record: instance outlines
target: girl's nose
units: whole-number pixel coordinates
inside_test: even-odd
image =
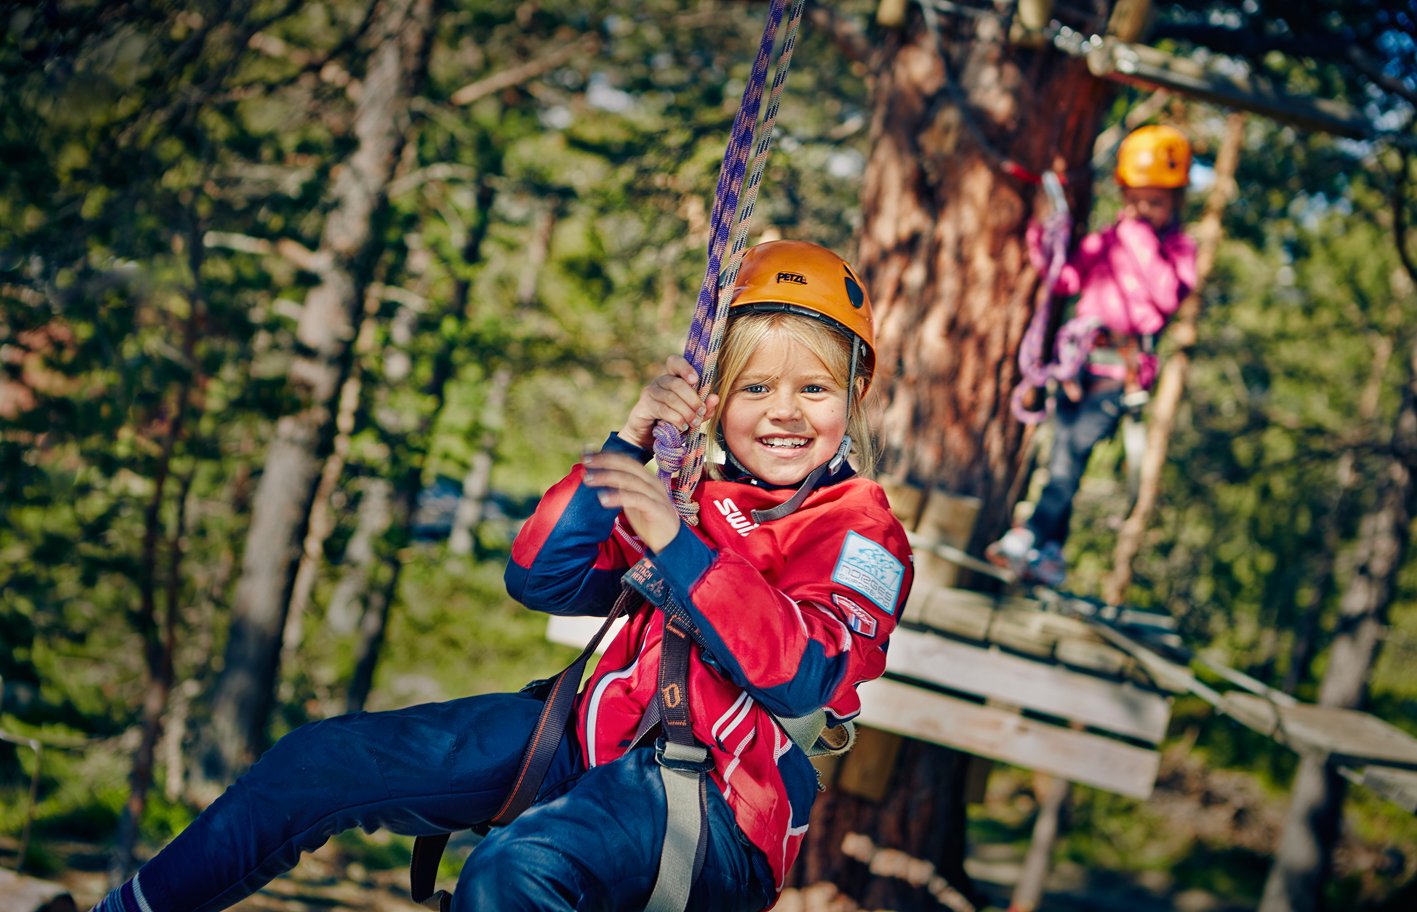
[[[784,392],[773,397],[769,404],[768,413],[770,417],[780,420],[786,420],[796,418],[800,413],[799,404],[795,396]]]

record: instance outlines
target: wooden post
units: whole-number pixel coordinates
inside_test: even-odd
[[[938,489],[929,492],[915,530],[923,539],[962,550],[967,549],[982,503],[978,498],[954,495]],[[960,566],[924,549],[915,551],[915,585],[953,587],[959,584],[962,573]]]
[[[1146,448],[1136,502],[1119,533],[1111,572],[1103,585],[1103,598],[1111,605],[1120,605],[1132,580],[1133,564],[1156,502],[1170,435],[1179,406],[1189,366],[1190,353],[1197,340],[1196,323],[1201,301],[1201,291],[1214,264],[1222,233],[1222,215],[1234,191],[1235,175],[1243,140],[1244,114],[1234,113],[1228,116],[1226,132],[1215,166],[1215,177],[1197,233],[1198,239],[1197,288],[1192,290],[1180,309],[1168,335],[1176,344],[1176,349],[1166,362],[1151,405]]]
[[[1053,850],[1062,827],[1062,810],[1071,790],[1071,784],[1066,780],[1041,773],[1034,773],[1034,789],[1039,805],[1031,842],[1011,898],[1009,912],[1032,912],[1039,907],[1051,861]]]

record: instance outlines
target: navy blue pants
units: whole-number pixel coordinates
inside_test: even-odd
[[[1053,417],[1053,437],[1048,467],[1048,480],[1027,523],[1039,547],[1051,541],[1062,547],[1068,535],[1073,501],[1093,450],[1098,443],[1114,434],[1123,416],[1122,390],[1119,384],[1111,384],[1101,389],[1089,390],[1080,401],[1074,402],[1062,394],[1056,395]]]
[[[295,865],[301,853],[321,847],[334,833],[355,827],[417,836],[462,830],[491,818],[504,799],[542,704],[524,695],[490,694],[388,712],[352,714],[306,725],[281,738],[255,765],[139,871],[136,886],[153,912],[198,912],[229,907]],[[585,771],[572,737],[562,742],[535,804],[509,825],[492,831],[468,856],[453,896],[455,912],[532,912],[643,909],[656,880],[665,827],[665,792],[651,749],[636,749],[618,761]],[[690,910],[756,910],[768,907],[775,895],[767,859],[742,835],[722,794],[709,782],[707,861],[691,892]]]

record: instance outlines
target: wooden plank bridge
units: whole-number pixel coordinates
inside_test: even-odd
[[[1367,713],[1301,703],[1237,671],[1191,653],[1180,640],[1171,617],[1043,589],[992,594],[956,586],[967,573],[986,573],[1011,583],[1009,575],[962,551],[974,518],[969,500],[886,486],[896,512],[909,531],[916,558],[916,582],[892,640],[885,675],[861,687],[863,737],[874,729],[897,737],[916,738],[1142,800],[1151,793],[1159,767],[1159,747],[1166,734],[1175,695],[1196,694],[1227,717],[1299,753],[1327,756],[1346,778],[1417,814],[1417,738]],[[850,767],[884,762],[895,751],[872,746],[865,736],[841,763],[840,780],[882,783],[883,777]],[[567,645],[582,647],[600,623],[596,618],[551,618],[547,637]],[[1225,690],[1207,685],[1196,672],[1197,665],[1225,682]]]

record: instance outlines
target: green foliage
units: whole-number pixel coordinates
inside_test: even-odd
[[[112,832],[126,796],[131,743],[151,674],[144,653],[173,621],[178,695],[189,734],[204,722],[203,695],[217,674],[254,491],[275,423],[300,400],[288,377],[302,303],[320,278],[306,252],[323,247],[332,185],[341,178],[366,59],[356,44],[369,3],[64,5],[6,11],[0,63],[0,391],[33,397],[0,413],[0,727],[46,741],[34,865],[51,865],[43,839]],[[349,368],[361,385],[303,637],[284,671],[274,732],[344,709],[357,638],[329,615],[335,590],[353,569],[357,525],[369,478],[389,479],[405,495],[444,477],[461,481],[479,456],[491,454],[494,501],[508,513],[483,522],[471,559],[396,527],[378,536],[364,595],[392,587],[396,600],[369,704],[376,709],[518,686],[561,666],[570,651],[545,642],[545,621],[509,601],[500,578],[517,520],[580,452],[616,428],[648,373],[680,347],[704,272],[705,221],[725,140],[757,41],[761,3],[455,1],[442,5],[426,78],[406,122],[408,145],[377,221],[378,253],[355,270],[368,285],[366,325]],[[1311,567],[1331,540],[1346,555],[1373,487],[1336,494],[1342,464],[1362,479],[1385,447],[1411,332],[1414,293],[1391,246],[1390,174],[1410,164],[1376,147],[1312,135],[1253,119],[1205,308],[1185,412],[1172,442],[1156,529],[1138,566],[1135,601],[1174,612],[1188,640],[1273,683],[1288,670],[1292,631],[1310,600],[1329,629],[1347,566],[1327,582]],[[854,250],[868,140],[867,66],[846,65],[826,28],[803,32],[758,205],[756,228]],[[1201,845],[1151,855],[1134,847],[1163,843],[1162,824],[1132,804],[1089,800],[1069,854],[1091,864],[1176,867],[1181,878],[1230,876],[1235,895],[1254,895],[1255,858]],[[1099,453],[1082,495],[1070,551],[1077,588],[1094,588],[1108,568],[1120,493],[1116,447]],[[1374,710],[1410,729],[1416,702],[1414,569],[1407,568],[1371,690]],[[1183,703],[1176,714],[1214,764],[1248,769],[1279,790],[1293,768],[1290,754]],[[1372,3],[1304,6],[1257,2],[1233,15],[1301,38],[1330,21],[1369,48],[1388,8]],[[33,757],[0,745],[0,831],[19,830]],[[159,844],[188,820],[189,804],[164,797],[172,769],[160,768],[141,824],[148,845]],[[1303,90],[1359,96],[1333,60],[1302,68],[1265,59],[1264,67]],[[1371,840],[1417,846],[1410,821],[1356,798],[1353,826]],[[458,93],[591,37],[597,45],[465,104]],[[350,840],[345,849],[370,866],[404,863],[405,843]],[[1191,2],[1165,8],[1162,27],[1209,21],[1235,5]],[[1202,159],[1212,158],[1219,134],[1214,111],[1192,111]],[[1020,839],[1026,822],[975,819],[982,839]],[[1115,188],[1100,179],[1094,225],[1116,213]],[[832,4],[835,14],[867,23],[875,3]],[[554,219],[544,262],[531,255],[548,212]],[[500,412],[494,394],[498,377],[509,378]]]

